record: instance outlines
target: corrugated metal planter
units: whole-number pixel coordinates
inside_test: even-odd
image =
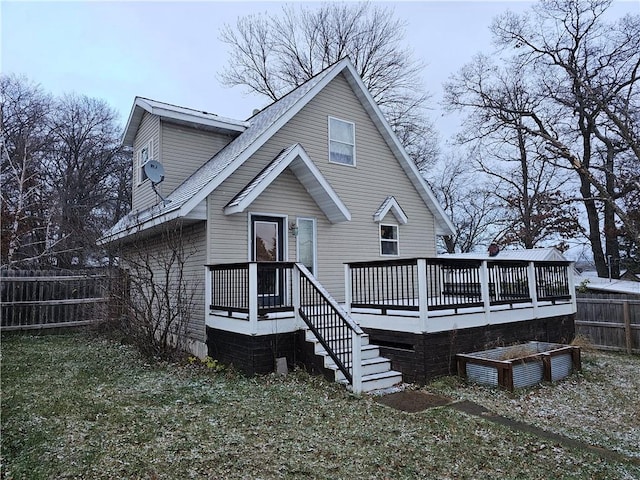
[[[467,354],[460,354],[456,356],[459,375],[477,383],[500,386],[511,390],[535,385],[543,381],[556,381],[567,377],[572,371],[581,369],[580,351],[579,347],[553,343],[537,342],[528,343]]]

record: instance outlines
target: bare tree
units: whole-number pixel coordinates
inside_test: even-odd
[[[471,163],[467,157],[457,157],[452,154],[439,161],[429,173],[428,182],[455,226],[456,234],[442,238],[443,245],[447,253],[466,252],[472,252],[480,245],[488,245],[497,234],[498,223],[503,214],[497,200],[495,193],[489,184],[478,180],[478,172],[470,167]]]
[[[95,241],[104,229],[111,225],[129,209],[131,156],[120,148],[116,113],[102,101],[75,95],[54,99],[24,78],[1,76],[0,81],[2,100],[0,121],[2,134],[2,266],[81,268],[92,262],[101,260],[105,252],[96,248]]]
[[[518,128],[528,136],[542,141],[549,157],[562,167],[572,170],[576,175],[589,226],[589,237],[599,275],[608,274],[601,239],[601,221],[605,222],[606,255],[617,256],[617,238],[615,221],[619,220],[635,241],[640,241],[640,233],[624,207],[623,197],[638,186],[617,174],[617,165],[624,151],[635,151],[634,140],[637,130],[638,110],[637,75],[640,58],[640,23],[637,17],[628,17],[612,24],[604,22],[603,15],[611,2],[604,0],[589,2],[578,0],[542,0],[529,17],[507,13],[497,19],[492,27],[497,44],[509,55],[504,61],[519,79],[527,79],[526,88],[530,101],[517,105],[509,101],[507,83],[515,78],[502,75],[497,67],[486,59],[478,59],[461,71],[448,86],[448,103],[455,108],[468,109],[496,126]],[[601,218],[599,206],[604,212]]]
[[[2,76],[0,80],[0,129],[2,140],[1,152],[2,214],[2,264],[9,267],[19,264],[29,264],[49,254],[53,245],[47,233],[51,225],[51,216],[49,211],[42,206],[49,204],[49,192],[44,184],[45,171],[43,164],[50,142],[50,137],[46,122],[51,110],[52,100],[40,87],[31,83],[27,79],[14,76]]]
[[[118,176],[126,172],[124,165],[129,165],[129,158],[122,154],[119,139],[119,128],[117,124],[117,113],[104,102],[84,96],[65,95],[55,103],[55,113],[50,120],[50,133],[53,143],[47,159],[50,174],[48,178],[56,209],[57,237],[65,239],[57,250],[58,267],[70,268],[74,265],[84,265],[90,255],[96,253],[95,242],[103,230],[116,220],[108,212],[114,199],[124,192],[118,192],[116,188],[119,182]]]
[[[434,161],[437,150],[437,137],[425,111],[427,97],[420,79],[423,64],[413,59],[412,53],[403,43],[405,25],[395,18],[391,9],[368,3],[322,3],[318,8],[285,6],[280,15],[251,15],[239,18],[234,28],[226,24],[221,33],[221,40],[231,47],[229,61],[221,79],[228,86],[243,85],[251,91],[277,100],[327,67],[344,58],[350,58],[362,79],[418,167],[422,169]]]

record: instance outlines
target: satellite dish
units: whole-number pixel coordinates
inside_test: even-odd
[[[145,174],[150,180],[154,184],[158,184],[162,182],[164,178],[164,170],[162,165],[159,161],[151,160],[144,165],[143,169]]]

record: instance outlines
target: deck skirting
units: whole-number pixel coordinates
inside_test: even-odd
[[[436,377],[456,373],[456,353],[466,353],[533,340],[554,343],[569,343],[575,337],[575,314],[565,315],[476,327],[429,333],[414,333],[363,327],[364,331],[369,334],[371,343],[378,345],[382,356],[391,359],[393,369],[402,372],[404,380],[411,383],[425,384]]]

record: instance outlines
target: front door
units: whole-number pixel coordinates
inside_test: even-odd
[[[259,262],[273,262],[284,261],[284,219],[280,217],[251,216],[252,244],[252,261]],[[260,306],[275,306],[280,304],[283,288],[283,279],[276,267],[258,265],[258,293]]]

